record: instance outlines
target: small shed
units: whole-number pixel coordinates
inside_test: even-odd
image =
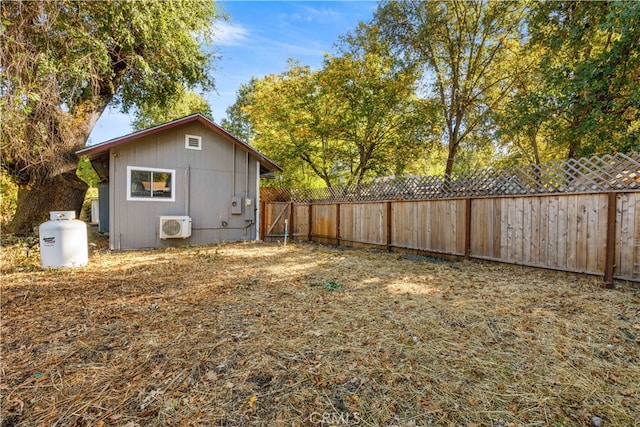
[[[78,156],[87,156],[100,179],[99,192],[100,230],[109,234],[110,247],[114,250],[138,249],[189,244],[206,244],[224,241],[245,241],[259,239],[260,177],[273,177],[274,172],[282,170],[278,165],[201,114],[186,117],[98,144],[76,152]]]

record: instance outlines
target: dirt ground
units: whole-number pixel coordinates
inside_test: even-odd
[[[25,244],[3,245],[1,316],[1,425],[94,426],[216,426],[339,426],[343,425],[388,426],[448,425],[463,426],[532,426],[547,425],[640,426],[640,291],[637,285],[618,283],[615,290],[600,289],[598,278],[481,262],[446,262],[423,257],[364,250],[349,250],[315,245],[246,243],[115,253],[93,246],[89,266],[72,269],[42,270],[34,247],[27,257]]]

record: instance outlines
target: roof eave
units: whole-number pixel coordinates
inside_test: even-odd
[[[77,151],[76,154],[78,157],[85,156],[91,158],[108,151],[112,148],[125,143],[170,129],[185,124],[196,121],[207,127],[212,129],[232,140],[235,144],[239,145],[257,157],[261,163],[270,170],[281,172],[284,170],[265,156],[221,127],[216,124],[199,113],[198,113],[150,128],[106,141]]]

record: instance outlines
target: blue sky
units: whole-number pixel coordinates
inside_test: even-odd
[[[229,20],[216,23],[216,43],[209,48],[222,58],[214,62],[213,76],[216,82],[216,91],[204,95],[211,106],[215,121],[219,123],[225,116],[225,110],[235,102],[237,90],[241,84],[248,82],[251,78],[285,71],[288,59],[292,58],[314,68],[320,68],[325,53],[334,52],[333,46],[340,36],[354,29],[359,21],[369,21],[378,5],[375,1],[223,1],[215,3],[229,16]],[[109,108],[94,127],[89,143],[93,144],[131,133],[130,117]]]

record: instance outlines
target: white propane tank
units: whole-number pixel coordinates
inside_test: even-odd
[[[87,228],[85,223],[75,219],[75,211],[52,211],[50,214],[50,220],[44,223],[39,226],[39,241],[41,257],[41,264],[43,268],[72,267],[83,266],[88,263],[88,255]]]

